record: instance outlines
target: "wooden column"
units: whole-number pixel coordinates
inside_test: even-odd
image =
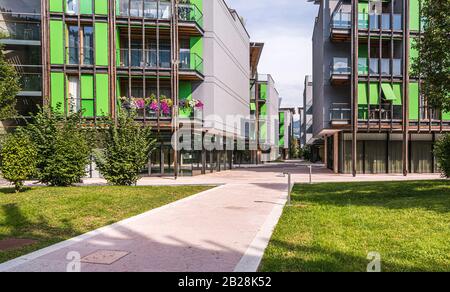
[[[357,143],[358,121],[358,56],[359,45],[358,12],[358,0],[352,0],[352,65],[352,80],[351,84],[352,92],[351,96],[352,112],[352,173],[354,177],[356,177],[357,171]]]
[[[333,137],[333,172],[336,174],[340,173],[339,172],[339,134],[340,133],[336,132]]]
[[[403,58],[404,62],[403,73],[403,94],[404,98],[403,107],[403,149],[402,153],[403,163],[403,175],[407,176],[409,172],[409,107],[409,71],[410,65],[409,58],[410,52],[409,48],[410,42],[409,14],[410,10],[409,0],[404,0],[403,5],[404,9],[403,10],[404,15],[403,28],[404,33],[403,38]]]
[[[324,137],[324,153],[323,162],[325,165],[326,168],[328,164],[328,139],[326,134]]]

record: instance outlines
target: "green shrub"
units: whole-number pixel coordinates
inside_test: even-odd
[[[19,76],[16,71],[14,67],[7,61],[3,53],[3,48],[0,44],[0,120],[6,120],[12,118],[17,115],[16,106],[16,96],[20,89],[20,81]],[[0,39],[5,36],[0,32]]]
[[[440,139],[436,142],[434,151],[436,156],[439,167],[442,173],[446,178],[450,178],[450,134],[446,134]]]
[[[37,150],[34,144],[28,136],[18,131],[17,133],[8,135],[2,145],[0,153],[1,162],[1,166],[0,168],[4,178],[14,184],[16,192],[18,192],[22,190],[25,180],[30,178],[36,172]]]
[[[26,130],[35,143],[37,148],[38,155],[37,164],[37,174],[40,182],[54,186],[68,186],[80,182],[82,178],[86,175],[86,167],[89,162],[90,149],[86,137],[86,133],[80,126],[82,122],[79,114],[73,114],[66,118],[61,114],[59,108],[55,110],[48,108],[43,108],[37,115],[33,117],[33,121],[27,125]]]
[[[149,153],[154,147],[155,142],[151,137],[151,131],[150,127],[144,126],[134,121],[134,114],[122,113],[119,115],[117,123],[111,125],[108,130],[104,143],[105,147],[103,151],[95,151],[94,156],[95,160],[100,172],[109,183],[115,185],[132,185],[137,183],[140,173],[148,161]]]

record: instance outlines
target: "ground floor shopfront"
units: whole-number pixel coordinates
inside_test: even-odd
[[[356,161],[357,173],[362,174],[383,174],[388,173],[395,174],[399,174],[403,173],[403,135],[400,133],[360,133],[357,137],[357,157]],[[409,152],[407,157],[409,172],[418,174],[425,173],[438,173],[439,169],[433,152],[435,141],[439,139],[442,134],[435,133],[431,134],[411,133],[409,136]],[[352,173],[352,133],[340,132],[326,137],[325,146],[326,165],[336,173],[343,173],[348,174]]]

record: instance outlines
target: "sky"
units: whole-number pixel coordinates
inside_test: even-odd
[[[306,0],[225,0],[231,8],[235,8],[244,20],[252,41],[265,43],[264,49],[258,69],[260,74],[271,74],[276,82],[276,87],[283,99],[282,106],[298,106],[302,105],[304,81],[305,75],[312,75],[312,34],[318,7]]]

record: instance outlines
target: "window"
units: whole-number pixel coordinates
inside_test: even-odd
[[[94,61],[93,46],[94,48],[93,31],[93,27],[87,26],[83,28],[83,64],[88,65],[93,65]]]
[[[79,92],[79,81],[78,77],[74,76],[69,76],[68,79],[68,108],[71,113],[75,113],[80,111],[81,109],[81,102]]]
[[[68,29],[68,63],[71,64],[79,64],[79,30],[77,26],[69,26]]]
[[[78,0],[67,0],[67,3],[66,8],[67,6],[66,12],[72,14],[78,14],[79,10],[78,5]]]

